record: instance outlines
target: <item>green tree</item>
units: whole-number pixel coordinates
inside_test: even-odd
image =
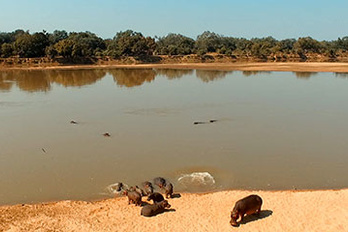
[[[256,57],[265,59],[268,56],[272,54],[277,43],[277,40],[272,37],[267,37],[263,38],[255,38],[250,41],[253,43],[251,49],[251,54]]]
[[[233,51],[237,48],[237,39],[232,37],[221,37],[221,43],[222,43],[218,51],[221,54],[232,55]]]
[[[94,34],[90,32],[80,32],[78,33],[74,32],[69,34],[68,38],[61,40],[54,45],[54,49],[55,49],[57,54],[67,58],[76,57],[92,57],[96,55],[99,51],[105,50],[105,44],[104,40],[98,37]],[[52,48],[47,51],[54,54],[54,50]]]
[[[104,50],[106,48],[104,40],[97,36],[93,33],[89,32],[81,32],[77,33],[71,33],[68,38],[69,39],[74,41],[74,44],[72,52],[72,56],[77,57],[75,56],[90,57],[95,55],[97,51]]]
[[[200,55],[202,55],[208,52],[217,52],[222,46],[221,36],[213,32],[207,31],[206,31],[197,37],[197,38],[195,42],[196,53]]]
[[[178,34],[171,33],[167,35],[167,36],[159,38],[156,43],[157,43],[156,53],[158,54],[165,55],[185,55],[193,53],[195,41],[192,39],[188,37]]]
[[[122,32],[118,32],[110,43],[107,49],[107,54],[111,55],[113,57],[130,56],[134,56],[136,57],[144,55],[152,55],[153,50],[154,42],[150,37],[146,38],[140,33],[139,32],[135,32],[131,30],[129,30]]]
[[[342,38],[339,38],[335,41],[332,42],[332,45],[335,50],[339,50],[346,51],[348,50],[348,36],[346,36]]]
[[[278,41],[277,46],[280,52],[286,53],[290,53],[294,48],[294,44],[296,43],[296,39],[286,39]]]
[[[48,35],[44,32],[40,32],[38,33],[34,33],[32,36],[32,43],[33,57],[41,57],[45,56],[45,50],[48,45],[49,47],[49,42]]]
[[[21,57],[31,57],[32,52],[31,49],[31,41],[32,39],[30,34],[29,33],[26,33],[19,35],[14,43],[14,52],[15,54],[20,56]]]
[[[320,53],[322,46],[317,40],[313,39],[310,37],[301,37],[303,38],[299,38],[294,45],[294,50],[298,53],[310,53],[308,52],[316,53]]]
[[[66,39],[68,37],[68,33],[64,30],[55,30],[52,34],[48,34],[50,35],[48,36],[50,44],[53,45],[64,39]]]
[[[0,35],[0,45],[4,44],[5,43],[10,43],[14,41],[11,41],[11,37],[10,33],[1,32]]]
[[[243,38],[240,38],[236,39],[236,48],[235,53],[239,55],[247,55],[247,56],[251,55],[251,49],[253,44],[250,40]]]
[[[33,33],[35,34],[31,35],[28,33],[26,33],[19,35],[14,43],[14,52],[21,57],[41,57],[45,55],[45,50],[46,48],[49,44],[48,39],[46,34],[42,32],[38,33]]]
[[[68,58],[72,57],[72,53],[74,45],[75,44],[73,40],[69,39],[65,39],[61,40],[57,43],[54,45],[54,49],[55,49],[57,54],[62,56],[66,58]],[[51,51],[54,53],[56,52]]]
[[[3,43],[1,46],[0,52],[1,56],[2,57],[6,58],[12,56],[13,52],[13,48],[11,44],[7,43]]]
[[[18,29],[10,33],[10,41],[11,43],[16,41],[18,37],[19,37],[25,34],[29,34],[29,31],[25,31],[21,29]]]

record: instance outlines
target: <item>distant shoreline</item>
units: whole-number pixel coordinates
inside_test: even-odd
[[[34,66],[0,66],[0,71],[15,70],[57,70],[92,69],[126,68],[146,68],[169,69],[200,69],[211,70],[234,71],[280,71],[303,72],[348,72],[348,63],[328,62],[251,62],[219,63],[179,63],[157,64],[110,64],[72,65],[56,65]]]

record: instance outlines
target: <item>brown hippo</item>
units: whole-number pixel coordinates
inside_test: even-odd
[[[128,204],[134,203],[137,206],[141,206],[142,201],[142,197],[141,194],[135,191],[125,190],[124,195],[128,196]]]
[[[172,198],[173,192],[173,185],[171,183],[167,182],[163,188],[165,191],[165,195],[168,200],[169,197]]]
[[[136,185],[135,187],[133,186],[132,186],[128,189],[131,191],[135,191],[139,193],[140,194],[142,195],[140,196],[145,196],[146,195],[145,192]]]
[[[145,195],[148,196],[153,193],[153,187],[151,182],[147,181],[146,181],[142,183],[144,190]]]
[[[153,192],[155,193],[150,194],[148,198],[147,199],[148,201],[153,200],[153,203],[160,202],[164,200],[164,198],[162,194],[157,192]]]
[[[167,181],[163,178],[161,177],[158,177],[154,178],[154,184],[161,188],[161,189],[165,186],[166,182]]]
[[[230,224],[233,226],[238,226],[238,222],[237,221],[240,216],[240,220],[239,223],[242,221],[245,214],[248,215],[255,214],[259,215],[261,210],[262,200],[258,195],[250,195],[236,202],[234,207],[231,213],[231,219]]]
[[[148,217],[154,216],[165,211],[166,208],[170,208],[171,206],[166,199],[158,203],[155,203],[151,205],[147,205],[142,208],[141,211],[141,215]]]

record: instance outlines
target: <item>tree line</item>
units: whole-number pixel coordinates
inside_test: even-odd
[[[213,53],[229,56],[242,57],[240,56],[264,59],[271,56],[281,56],[286,58],[286,56],[293,55],[304,57],[309,54],[317,54],[332,58],[344,55],[348,49],[348,36],[330,41],[319,41],[310,37],[301,37],[297,39],[288,39],[278,40],[272,37],[257,38],[247,39],[220,35],[209,31],[205,31],[195,39],[179,34],[170,33],[162,37],[146,37],[141,33],[130,30],[118,32],[112,39],[104,39],[91,32],[67,32],[64,30],[55,30],[52,34],[45,31],[32,33],[22,30],[16,30],[12,32],[0,32],[0,57],[4,58],[13,57],[29,58],[40,57],[48,57],[53,58],[58,56],[70,59],[76,58],[105,57],[110,57],[116,59],[124,57],[138,57],[164,55],[187,55],[194,54],[201,56],[206,54]]]

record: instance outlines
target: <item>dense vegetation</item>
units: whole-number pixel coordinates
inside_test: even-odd
[[[47,57],[51,58],[62,57],[67,59],[99,57],[110,57],[115,59],[127,57],[134,57],[136,58],[150,56],[167,55],[171,56],[176,55],[185,55],[194,54],[202,56],[208,53],[212,53],[224,55],[230,57],[250,57],[267,60],[271,57],[275,58],[278,57],[285,59],[292,56],[297,56],[304,59],[309,55],[320,55],[334,59],[339,56],[347,56],[348,44],[348,36],[331,41],[318,41],[310,37],[304,37],[296,39],[290,39],[278,40],[272,37],[246,39],[219,35],[215,33],[207,31],[198,36],[195,40],[183,35],[170,33],[166,36],[153,38],[144,36],[139,32],[135,32],[131,30],[116,33],[113,39],[103,39],[90,32],[69,32],[56,30],[52,34],[45,31],[32,33],[22,30],[18,30],[11,32],[0,32],[0,57],[4,58],[13,57],[29,58],[40,57]]]

